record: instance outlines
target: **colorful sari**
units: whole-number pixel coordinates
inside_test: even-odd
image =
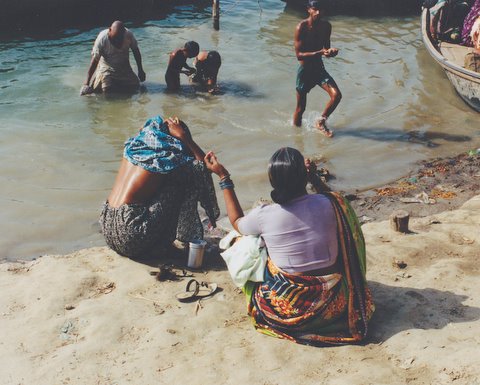
[[[475,0],[475,1],[466,17],[465,17],[461,34],[462,44],[466,46],[473,46],[473,42],[471,38],[471,34],[472,28],[476,20],[480,15],[480,0]]]
[[[348,201],[336,193],[325,193],[333,205],[337,219],[339,242],[339,254],[338,258],[339,272],[322,276],[312,276],[286,273],[280,269],[269,259],[266,266],[264,283],[248,282],[244,289],[247,296],[248,312],[252,316],[256,329],[265,334],[291,340],[303,344],[319,346],[329,344],[343,344],[360,342],[367,334],[369,321],[375,309],[366,281],[366,260],[365,243],[358,219]]]

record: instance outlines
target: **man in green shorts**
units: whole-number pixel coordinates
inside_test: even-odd
[[[330,47],[330,39],[332,27],[330,23],[321,19],[325,12],[325,0],[309,0],[307,8],[309,15],[307,19],[301,21],[296,27],[294,43],[296,56],[300,64],[297,73],[296,88],[297,104],[293,119],[295,126],[301,126],[303,113],[306,107],[307,97],[308,92],[317,85],[323,88],[329,95],[330,99],[325,108],[320,119],[316,123],[317,128],[328,137],[333,137],[333,132],[327,128],[326,120],[335,109],[341,100],[342,95],[336,83],[326,70],[323,63],[322,56],[329,57],[335,57],[338,53],[338,49]]]

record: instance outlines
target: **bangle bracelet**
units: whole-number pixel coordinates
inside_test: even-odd
[[[231,175],[228,173],[227,174],[223,176],[220,180],[220,182],[230,178]]]
[[[233,181],[231,180],[229,175],[227,176],[225,176],[219,183],[219,185],[222,190],[229,189],[233,189],[234,187]]]
[[[220,186],[221,190],[230,189],[234,189],[234,187],[235,187],[233,183],[229,184],[228,184]]]

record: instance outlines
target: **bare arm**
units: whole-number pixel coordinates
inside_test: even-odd
[[[87,78],[84,84],[85,85],[89,85],[92,77],[98,65],[99,61],[99,59],[98,59],[93,56],[92,57],[87,73]]]
[[[190,137],[186,139],[183,142],[190,150],[194,155],[195,159],[203,161],[205,156],[204,152],[194,140]]]
[[[223,194],[225,202],[227,212],[230,222],[236,231],[239,231],[238,226],[238,220],[244,216],[244,214],[237,197],[233,187],[223,189]],[[224,180],[230,176],[230,175],[223,165],[219,163],[214,153],[211,151],[206,154],[204,161],[208,169],[219,176],[221,180]]]
[[[206,83],[207,89],[207,91],[210,93],[214,93],[218,91],[217,82],[217,75],[216,75],[209,78],[207,80],[207,85]]]
[[[325,184],[317,173],[317,165],[308,158],[305,158],[305,166],[307,170],[307,179],[312,185],[316,193],[320,193],[328,191],[332,190]]]
[[[183,69],[184,67],[187,71],[186,72],[182,71],[182,72],[187,74],[188,75],[189,75],[196,72],[196,69],[192,67],[189,66],[186,62],[186,60],[184,64],[183,65]]]
[[[182,124],[186,126],[186,124],[182,122],[176,117],[174,118],[168,118],[166,121],[168,125],[170,134],[180,140],[187,146],[194,155],[195,159],[203,161],[205,157],[205,153],[200,147],[193,139],[191,135],[183,128]]]
[[[134,47],[136,48],[132,48],[132,52],[137,65],[138,72],[138,76],[141,82],[145,81],[146,77],[146,75],[143,69],[142,62],[141,54],[139,49],[137,48],[139,47]]]

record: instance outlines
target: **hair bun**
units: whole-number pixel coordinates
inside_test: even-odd
[[[290,194],[287,193],[289,192],[284,191],[280,191],[277,189],[273,189],[270,194],[271,197],[274,202],[279,204],[283,204],[289,201],[291,198]]]

